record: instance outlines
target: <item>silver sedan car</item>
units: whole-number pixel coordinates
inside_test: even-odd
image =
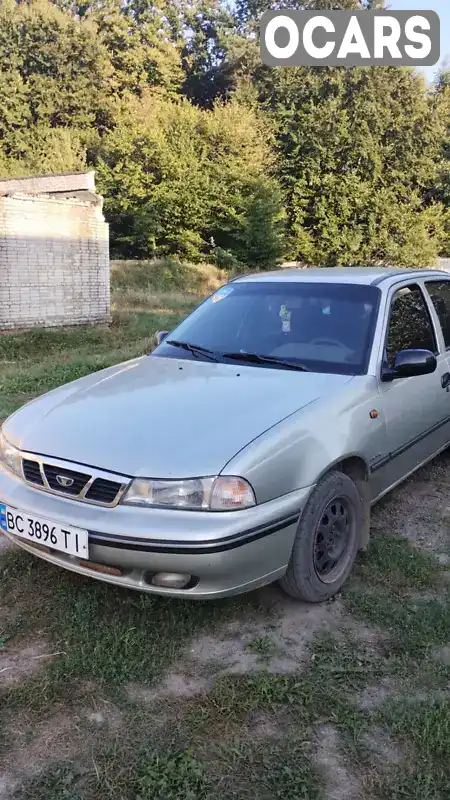
[[[157,346],[150,354],[95,373],[57,389],[25,405],[4,423],[0,436],[0,528],[22,548],[56,565],[124,587],[185,598],[215,598],[240,593],[277,580],[292,597],[316,603],[333,596],[347,579],[358,551],[368,546],[371,505],[450,443],[450,275],[435,270],[350,269],[284,270],[235,278],[210,296],[171,333],[160,332]]]

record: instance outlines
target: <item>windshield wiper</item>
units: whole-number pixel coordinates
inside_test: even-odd
[[[265,363],[272,364],[299,371],[310,371],[307,367],[302,364],[285,359],[261,355],[257,353],[249,352],[244,352],[242,353],[237,352],[233,353],[223,353],[221,354],[223,358],[246,361],[252,363]]]
[[[184,349],[196,355],[203,355],[209,358],[214,361],[218,362],[219,360],[214,353],[206,348],[186,342],[170,339],[172,340],[166,340],[167,344]]]

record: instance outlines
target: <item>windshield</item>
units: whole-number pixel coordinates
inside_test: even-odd
[[[231,283],[220,289],[205,301],[188,317],[153,351],[153,355],[176,358],[212,360],[206,351],[225,363],[239,363],[239,353],[243,356],[242,361],[256,368],[283,368],[283,361],[299,364],[312,371],[354,375],[366,372],[381,291],[377,287],[352,284],[274,281],[263,280]],[[256,354],[274,359],[271,363],[245,358],[245,354]],[[191,345],[190,349],[180,347],[179,342]],[[177,344],[169,344],[173,339]]]

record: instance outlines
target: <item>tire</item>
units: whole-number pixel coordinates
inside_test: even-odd
[[[279,583],[282,589],[293,598],[312,603],[320,603],[334,596],[341,588],[350,574],[358,551],[365,518],[367,511],[356,486],[352,479],[342,472],[332,471],[320,480],[307,501],[299,522],[287,571]],[[333,559],[339,556],[333,568]]]

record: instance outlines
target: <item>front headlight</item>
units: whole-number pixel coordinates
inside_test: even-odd
[[[19,450],[8,442],[0,429],[0,464],[4,466],[19,476],[21,475],[21,455]]]
[[[129,505],[150,506],[158,506],[194,510],[237,510],[256,505],[255,495],[252,488],[244,479],[232,476],[221,476],[194,479],[176,480],[153,480],[135,479],[131,484],[122,502]]]

